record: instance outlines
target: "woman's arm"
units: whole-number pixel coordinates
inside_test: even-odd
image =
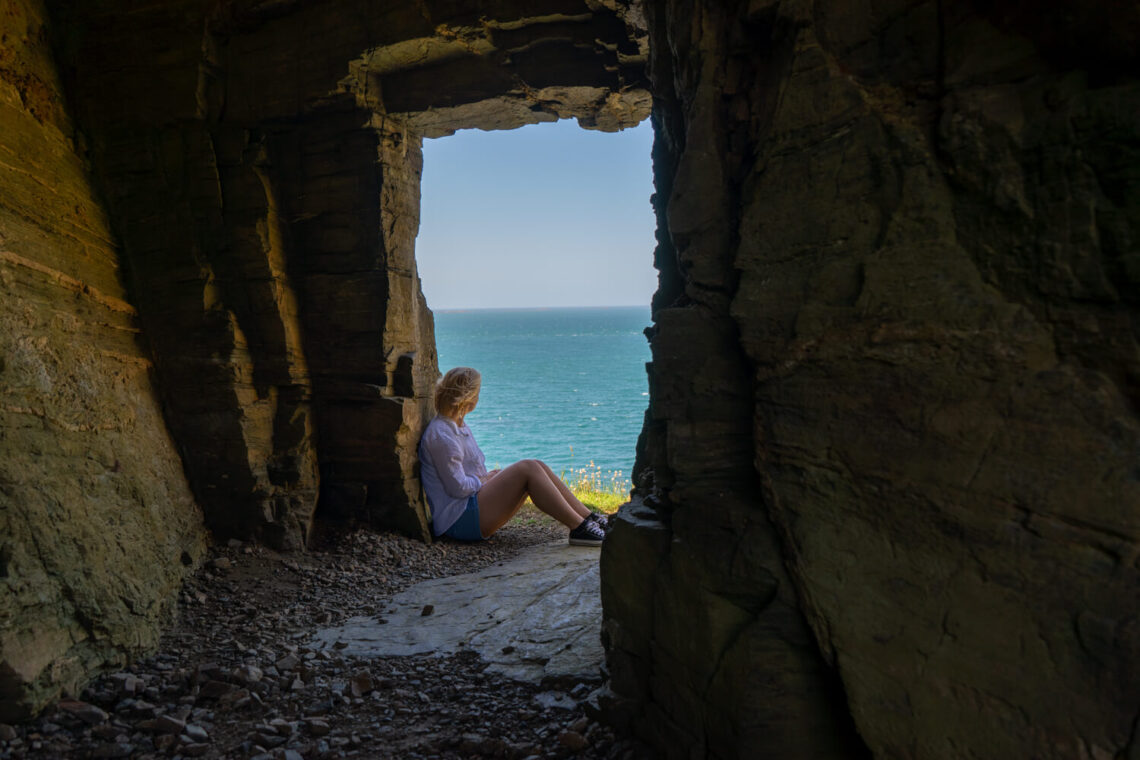
[[[434,435],[423,442],[428,451],[446,493],[453,498],[459,498],[469,496],[477,491],[481,487],[482,483],[479,477],[465,472],[463,466],[463,450],[460,442],[444,435]]]
[[[473,433],[468,426],[467,433],[471,447],[474,453],[473,457],[469,455],[468,459],[474,459],[475,474],[484,484],[491,478],[485,465],[485,457],[475,438]]]

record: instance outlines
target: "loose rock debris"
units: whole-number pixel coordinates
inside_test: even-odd
[[[233,542],[218,549],[181,591],[180,620],[163,639],[158,653],[92,683],[78,699],[63,700],[32,722],[0,726],[0,758],[255,758],[259,760],[310,760],[316,758],[620,758],[634,760],[651,757],[644,747],[587,718],[581,707],[596,683],[527,684],[484,672],[488,665],[471,651],[447,657],[428,656],[359,658],[344,655],[338,648],[310,649],[313,631],[363,614],[381,618],[392,595],[421,580],[477,570],[512,557],[520,549],[565,535],[560,529],[537,525],[511,525],[481,544],[439,543],[430,546],[390,534],[331,532],[318,541],[319,549],[303,555],[279,555],[267,549]]]

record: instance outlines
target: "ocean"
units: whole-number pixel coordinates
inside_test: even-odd
[[[486,457],[488,469],[506,466],[522,458],[545,460],[555,472],[573,480],[584,469],[607,485],[616,480],[627,488],[648,399],[645,365],[651,356],[643,330],[651,322],[648,306],[529,309],[495,309],[435,311],[435,329],[441,373],[454,366],[472,366],[484,376],[478,406],[466,419]]]

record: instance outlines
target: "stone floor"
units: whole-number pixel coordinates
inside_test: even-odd
[[[515,679],[533,682],[599,679],[603,656],[599,635],[601,619],[597,547],[572,547],[564,541],[529,547],[515,558],[475,572],[421,582],[396,595],[379,615],[352,617],[339,626],[320,631],[311,647],[337,651],[344,656],[369,657],[428,655],[446,656],[472,650],[489,664],[487,670]]]
[[[152,760],[198,757],[208,760],[468,760],[485,757],[512,760],[648,760],[654,753],[596,720],[586,706],[599,680],[598,549],[567,547],[564,528],[528,514],[479,544],[439,541],[430,545],[389,534],[327,528],[305,554],[280,555],[263,547],[236,543],[211,548],[211,558],[182,587],[179,619],[156,653],[94,681],[77,699],[64,700],[30,722],[0,726],[0,760],[119,757]],[[383,656],[376,643],[378,627],[400,646]]]

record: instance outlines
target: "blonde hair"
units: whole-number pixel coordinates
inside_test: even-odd
[[[437,382],[434,393],[434,402],[437,412],[449,417],[460,417],[474,409],[475,400],[481,387],[481,374],[471,367],[456,367],[451,369]]]

